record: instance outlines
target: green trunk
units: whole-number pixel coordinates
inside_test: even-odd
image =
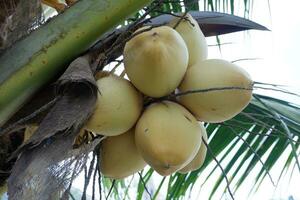
[[[65,68],[66,64],[92,45],[102,34],[114,27],[128,16],[150,2],[150,0],[81,0],[69,9],[32,33],[27,37],[17,43],[0,57],[0,126],[2,126],[29,98],[35,92],[43,85],[53,78],[59,72]]]

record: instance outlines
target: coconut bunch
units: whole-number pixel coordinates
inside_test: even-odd
[[[84,130],[107,137],[101,142],[100,161],[100,168],[103,175],[107,177],[117,179],[124,178],[141,170],[148,164],[161,175],[166,176],[176,172],[186,173],[200,168],[205,159],[206,151],[207,134],[202,122],[215,123],[223,122],[230,119],[242,111],[248,104],[252,95],[252,87],[253,83],[248,73],[236,65],[222,59],[207,59],[207,45],[206,40],[198,24],[189,14],[181,18],[175,17],[168,25],[157,27],[143,27],[136,31],[136,36],[126,43],[123,54],[125,71],[128,79],[106,72],[101,72],[96,75],[98,90],[98,98],[94,112],[85,125]]]

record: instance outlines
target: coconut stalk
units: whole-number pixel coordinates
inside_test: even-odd
[[[5,51],[0,57],[0,127],[41,87],[52,79],[60,72],[66,68],[68,63],[90,47],[102,34],[114,27],[128,16],[143,6],[150,2],[150,0],[112,0],[108,1],[102,0],[81,0],[70,8],[21,40]]]

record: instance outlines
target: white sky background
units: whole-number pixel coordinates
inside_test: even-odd
[[[271,30],[270,32],[264,31],[252,31],[229,34],[220,37],[222,43],[233,43],[231,44],[223,45],[220,52],[218,47],[209,47],[209,58],[222,58],[230,61],[247,58],[260,58],[257,60],[240,61],[235,63],[248,70],[254,81],[287,85],[290,90],[300,93],[300,52],[299,48],[300,44],[300,18],[299,14],[300,0],[287,0],[283,1],[275,0],[270,0],[270,8],[267,0],[254,0],[253,9],[250,19],[265,26]],[[293,195],[295,200],[300,200],[300,173],[295,169],[293,176],[289,183],[289,176],[281,181],[276,192],[267,177],[261,187],[254,196],[248,197],[249,188],[253,183],[253,179],[259,171],[261,166],[258,164],[259,167],[250,174],[240,189],[235,195],[235,199],[242,200],[249,198],[255,200],[288,199],[288,195]],[[207,200],[216,177],[220,175],[219,169],[201,190],[200,195],[196,189],[191,198]],[[276,93],[269,91],[262,91],[263,94],[271,95],[300,104],[299,98],[280,93]],[[274,169],[271,170],[271,174],[276,182],[282,166],[284,162],[280,162]],[[235,6],[236,12],[234,13],[243,17],[244,10],[242,0]],[[210,170],[206,170],[199,179],[198,184],[195,188],[199,188],[202,181],[206,178],[206,174]],[[153,187],[157,187],[161,179],[158,174],[152,181]],[[216,44],[216,39],[213,37],[207,39],[210,45]],[[213,199],[221,199],[223,188],[221,189]],[[161,195],[159,199],[164,199],[165,192],[163,189]],[[224,195],[223,199],[230,199],[228,195]],[[81,181],[74,185],[79,186]],[[287,154],[282,161],[285,161]],[[134,188],[132,195],[136,190]],[[223,166],[227,163],[224,161]],[[225,186],[225,182],[221,185]]]
[[[233,44],[223,45],[222,48],[222,53],[220,53],[218,47],[209,48],[209,58],[221,57],[231,61],[246,58],[258,58],[258,60],[251,60],[236,62],[247,70],[255,81],[273,83],[290,86],[290,90],[296,91],[300,92],[300,63],[299,59],[300,31],[300,18],[298,13],[300,4],[300,0],[288,0],[282,1],[274,0],[270,0],[270,9],[269,11],[268,0],[254,0],[253,12],[250,19],[265,26],[271,30],[270,32],[260,31],[251,31],[228,34],[220,37],[222,43],[230,42]],[[244,10],[242,1],[240,1],[240,5],[236,5],[234,9],[239,9],[237,13],[243,16]],[[282,98],[288,98],[288,100],[300,103],[298,98],[289,97],[285,94],[277,94]],[[208,38],[209,44],[214,44],[216,43],[214,38]],[[266,95],[266,90],[262,92]]]

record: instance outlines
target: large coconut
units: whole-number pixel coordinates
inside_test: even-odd
[[[180,169],[189,163],[195,156],[200,148],[201,140],[201,129],[199,124],[191,113],[179,104],[167,101],[162,101],[164,102],[151,104],[144,112],[136,125],[135,136],[137,147],[146,162],[161,175],[166,176]]]
[[[252,87],[253,83],[249,75],[246,71],[234,64],[224,60],[216,59],[211,59],[197,63],[188,69],[184,79],[179,87],[179,92],[185,92],[193,90],[212,89],[216,88],[221,90],[215,90],[198,93],[191,93],[187,95],[184,95],[179,98],[180,103],[190,110],[200,121],[211,122],[222,122],[232,118],[244,109],[250,101],[252,94]]]
[[[201,145],[199,150],[198,151],[198,152],[194,158],[188,165],[183,168],[179,170],[179,172],[184,174],[189,172],[192,171],[199,169],[203,164],[205,160],[207,149],[206,145],[201,140]],[[200,126],[202,131],[202,138],[207,144],[207,135],[205,127],[201,124]]]
[[[126,43],[124,51],[124,64],[127,75],[131,81],[140,91],[149,96],[154,97],[160,97],[169,94],[176,89],[182,80],[187,68],[188,62],[188,51],[185,43],[181,36],[173,29],[167,26],[161,26],[139,34]],[[143,27],[136,32],[142,31],[150,27]]]
[[[182,19],[178,17],[175,17],[168,25],[173,28],[174,27],[177,32],[181,35],[185,42],[187,46],[189,54],[189,62],[188,66],[192,66],[193,65],[197,62],[207,59],[208,49],[207,43],[205,37],[200,28],[197,22],[191,15],[187,13],[185,17],[185,18]],[[181,20],[179,24],[178,25],[179,20]]]
[[[127,132],[123,134],[117,136],[109,137],[103,140],[101,145],[100,152],[100,169],[103,175],[107,177],[115,179],[119,179],[124,178],[133,174],[143,169],[146,165],[146,164],[142,157],[139,153],[136,147],[135,142],[134,133],[134,129],[132,129]]]
[[[133,127],[137,120],[140,115],[143,106],[142,101],[142,97],[141,95],[128,80],[114,75],[104,75],[103,77],[99,76],[101,78],[97,81],[98,91],[98,97],[95,110],[93,114],[88,121],[85,126],[86,129],[95,133],[108,136],[113,136],[121,134]]]

